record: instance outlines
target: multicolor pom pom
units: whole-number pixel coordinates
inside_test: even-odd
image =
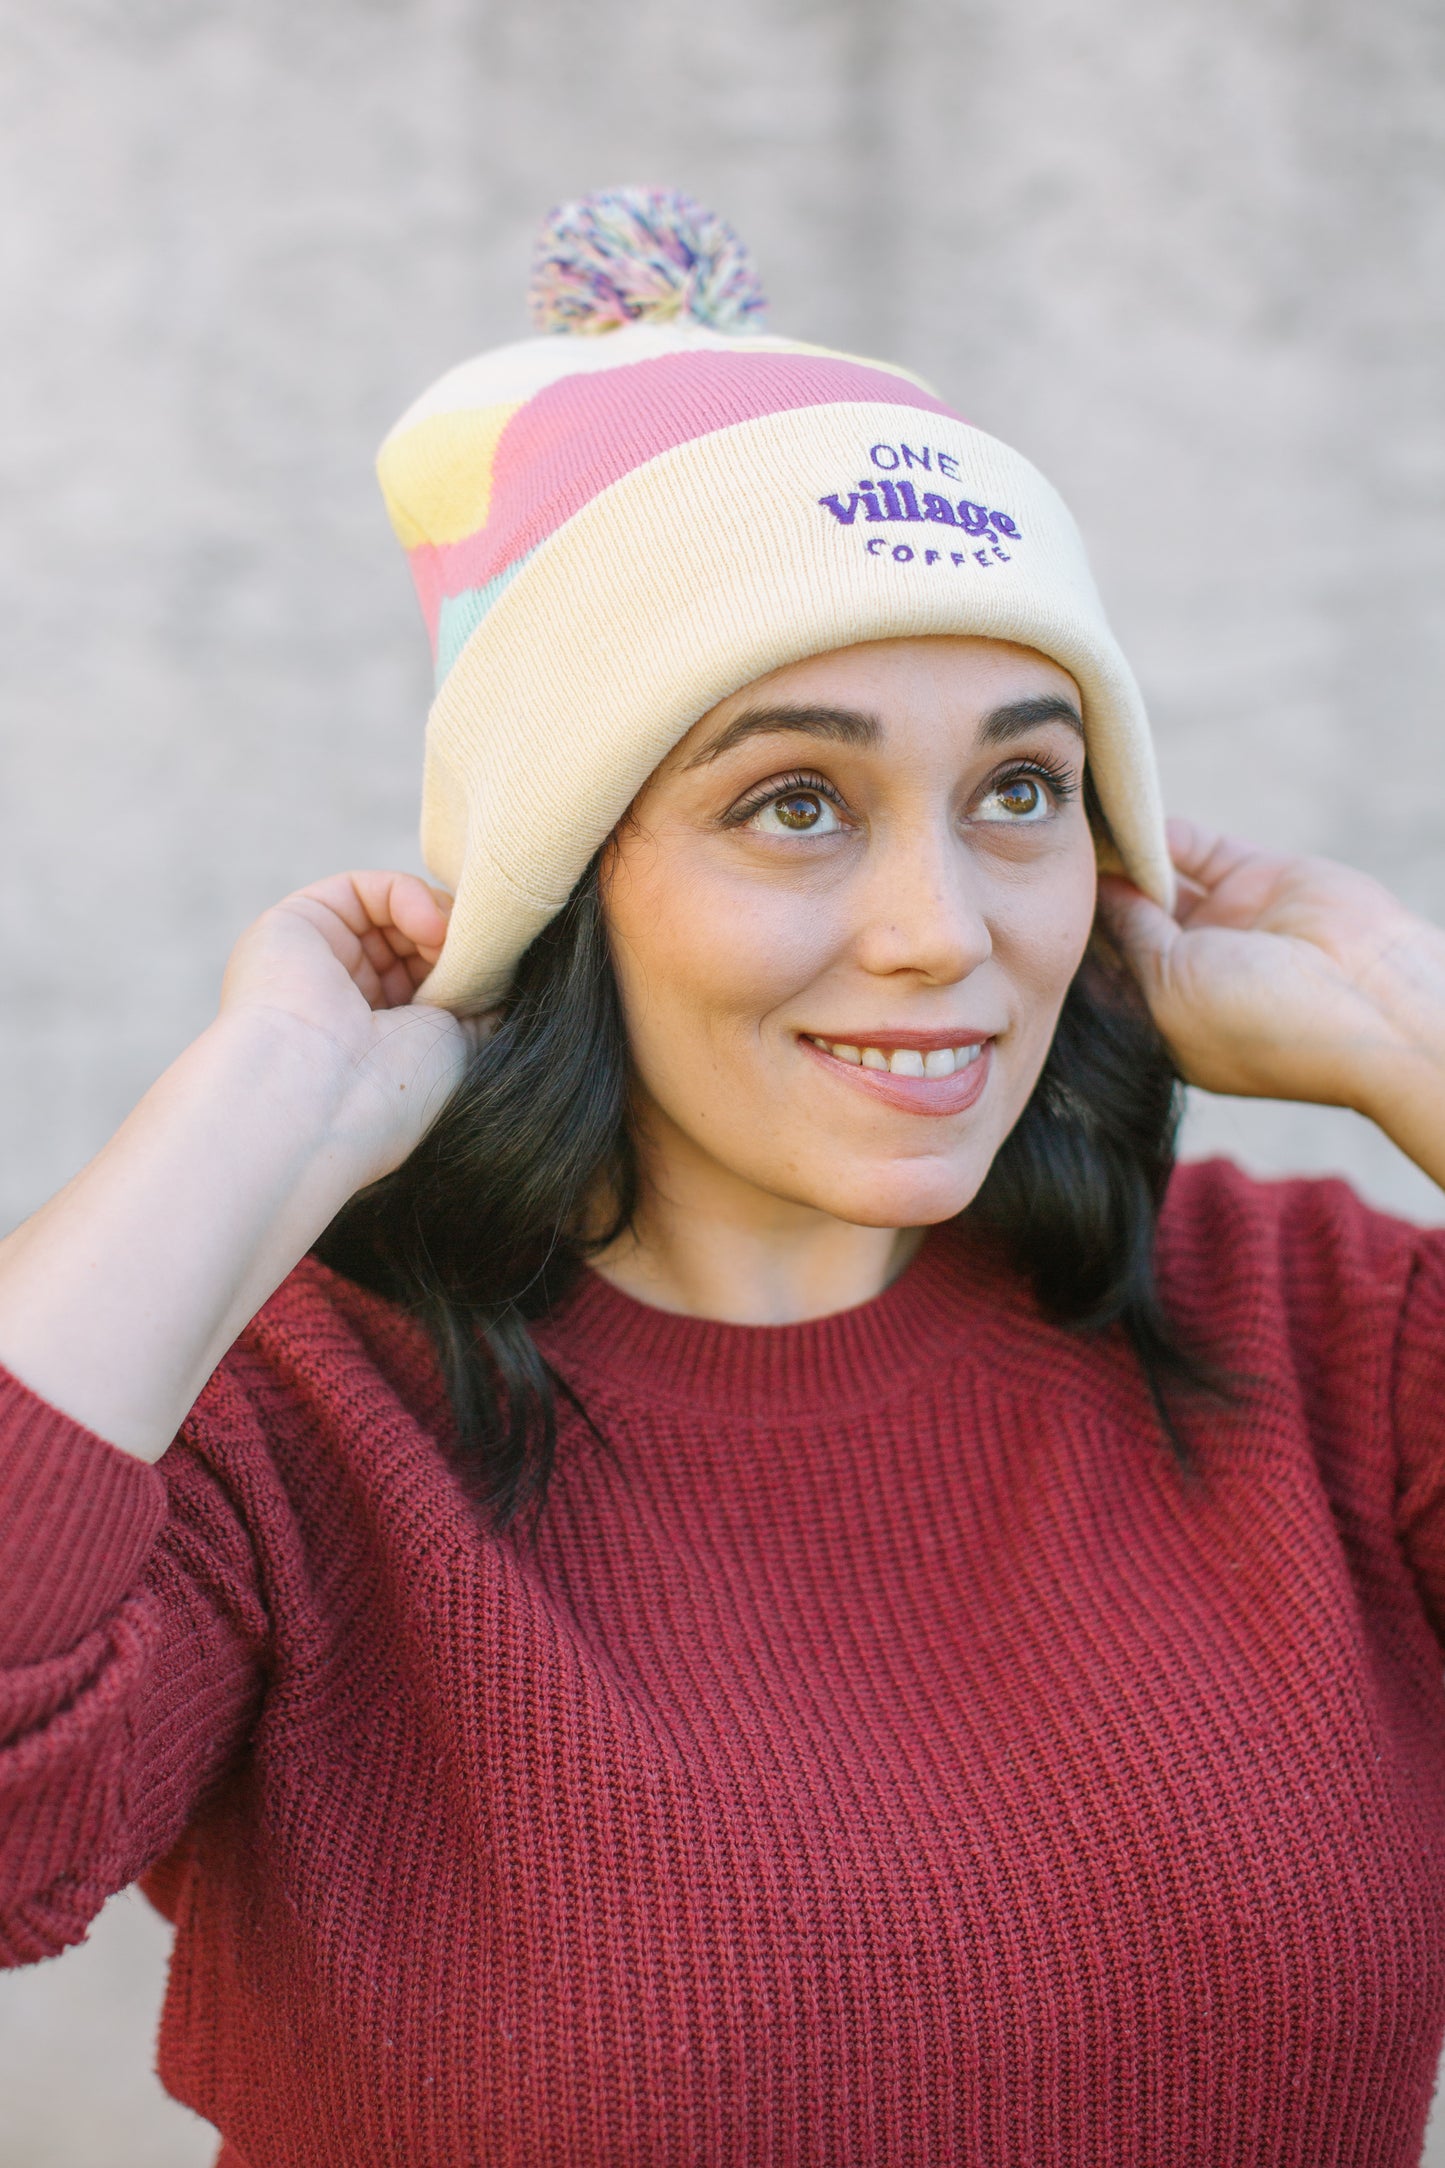
[[[766,301],[747,250],[731,226],[681,191],[621,186],[557,207],[544,222],[535,247],[529,294],[530,317],[537,331],[595,334],[633,322],[690,320],[727,333],[762,329]]]

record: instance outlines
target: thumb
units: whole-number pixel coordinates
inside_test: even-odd
[[[1160,985],[1181,929],[1174,917],[1125,878],[1106,873],[1100,877],[1098,889],[1098,911],[1109,934],[1140,981],[1147,996],[1152,996]]]

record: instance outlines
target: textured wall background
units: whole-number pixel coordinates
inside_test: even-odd
[[[1171,803],[1264,840],[1347,856],[1445,919],[1445,764],[1438,749],[1445,646],[1445,418],[1441,398],[1445,149],[1445,20],[1434,0],[1096,0],[886,0],[526,0],[125,0],[0,0],[0,185],[6,336],[0,343],[0,689],[0,1227],[24,1215],[81,1163],[210,1013],[231,939],[275,895],[347,864],[414,864],[426,643],[368,471],[375,443],[432,374],[479,346],[520,333],[529,232],[550,201],[620,178],[677,181],[728,213],[754,245],[784,330],[906,360],[1045,468],[1080,514],[1114,618],[1152,700]],[[166,1935],[136,1897],[120,1898],[79,1953],[0,1983],[0,2168],[178,2168],[212,2158],[210,2134],[161,2097],[147,2069]],[[1440,1195],[1352,1116],[1215,1102],[1194,1111],[1191,1140],[1266,1168],[1338,1168],[1394,1209],[1438,1219]]]

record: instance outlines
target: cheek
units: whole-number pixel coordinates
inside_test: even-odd
[[[755,1046],[764,1019],[819,974],[830,952],[831,913],[767,882],[728,875],[702,855],[675,856],[661,843],[623,857],[606,889],[606,915],[633,1053],[644,1079],[665,1060],[670,1071],[700,1056],[712,1061]]]
[[[1079,967],[1092,932],[1098,892],[1098,871],[1091,842],[1087,848],[1071,848],[1052,863],[1033,869],[1033,878],[1019,884],[1001,905],[994,921],[994,940],[1001,955],[1011,956],[1017,971],[1039,990],[1056,988],[1060,996]]]
[[[993,919],[994,955],[1013,983],[1020,998],[1022,1014],[1042,1032],[1051,1032],[1057,1011],[1082,960],[1093,927],[1097,895],[1097,869],[1091,844],[1088,850],[1073,851],[1049,867],[1032,869],[1035,877],[1018,885],[1003,901]]]

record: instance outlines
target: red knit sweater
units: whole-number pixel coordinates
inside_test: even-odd
[[[590,1275],[544,1338],[606,1442],[570,1419],[538,1548],[481,1536],[448,1467],[444,1400],[418,1330],[312,1261],[301,1265],[224,1362],[158,1468],[120,1455],[0,1373],[0,1726],[0,1947],[21,1963],[74,1943],[105,1896],[141,1874],[178,1929],[160,2050],[164,2082],[223,2131],[227,2168],[671,2168],[983,2168],[1362,2168],[1417,2161],[1445,2010],[1445,1238],[1384,1220],[1336,1184],[1259,1185],[1218,1166],[1177,1176],[1163,1226],[1164,1283],[1182,1319],[1250,1380],[1234,1410],[1195,1418],[1205,1482],[1180,1486],[1127,1353],[1056,1331],[955,1232],[936,1233],[896,1285],[863,1308],[791,1328],[728,1327],[647,1310]]]

